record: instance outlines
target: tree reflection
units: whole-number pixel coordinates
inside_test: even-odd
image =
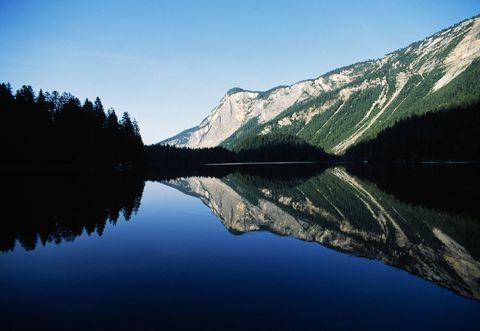
[[[44,245],[51,242],[59,244],[64,241],[72,241],[84,232],[90,235],[96,232],[100,237],[103,233],[107,221],[115,225],[122,215],[127,222],[139,209],[144,186],[143,178],[136,174],[128,173],[97,172],[93,173],[65,173],[61,175],[43,172],[37,173],[7,175],[3,174],[1,189],[2,226],[0,238],[0,251],[9,251],[14,249],[17,242],[27,250],[34,250],[39,243]]]

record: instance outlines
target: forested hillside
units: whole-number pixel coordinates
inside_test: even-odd
[[[480,126],[480,102],[468,106],[452,108],[447,110],[410,117],[383,131],[374,139],[360,143],[349,150],[345,158],[351,161],[443,161],[480,161],[480,136],[477,131]]]
[[[300,140],[336,155],[343,155],[356,144],[373,139],[384,130],[407,118],[427,113],[467,106],[480,100],[480,16],[463,21],[403,48],[392,52],[379,59],[364,61],[330,71],[314,79],[309,79],[287,86],[279,86],[263,92],[234,88],[227,92],[220,102],[200,124],[160,143],[195,148],[221,146],[237,151],[248,141],[296,136]]]

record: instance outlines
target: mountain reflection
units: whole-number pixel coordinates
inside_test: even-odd
[[[115,224],[121,215],[128,221],[132,215],[137,212],[139,208],[144,186],[143,178],[135,174],[117,173],[106,172],[106,173],[91,173],[79,175],[78,173],[56,174],[19,174],[2,177],[2,197],[0,205],[4,214],[2,218],[2,231],[0,237],[0,250],[6,252],[14,249],[17,242],[26,250],[34,250],[39,243],[44,245],[50,242],[59,243],[66,241],[72,241],[85,232],[90,235],[95,232],[101,236],[103,232],[107,221]]]
[[[316,166],[304,166],[296,168],[258,166],[241,168],[215,167],[204,174],[212,177],[193,177],[170,179],[167,174],[148,175],[147,179],[160,181],[185,193],[200,198],[213,212],[231,233],[236,234],[262,230],[319,244],[348,254],[379,260],[440,285],[466,297],[480,300],[480,221],[477,206],[473,206],[473,199],[467,190],[460,191],[456,186],[465,187],[464,180],[472,179],[471,172],[453,173],[451,184],[446,173],[427,175],[423,169],[420,174],[424,181],[412,177],[408,183],[396,171],[395,176],[378,172],[348,171],[342,167],[324,168]],[[127,222],[139,209],[144,187],[144,176],[131,173],[112,173],[54,175],[40,174],[3,176],[1,189],[2,227],[0,234],[0,251],[12,251],[18,244],[27,250],[33,250],[40,244],[72,241],[83,233],[102,235],[107,222],[116,224],[122,214]],[[450,199],[445,198],[442,185],[456,196]],[[353,173],[370,179],[379,185],[351,174]],[[427,187],[433,187],[435,192],[429,192]],[[408,177],[414,176],[412,172],[408,172]]]
[[[237,234],[253,231],[264,230],[284,236],[290,236],[307,241],[315,242],[342,252],[371,259],[378,259],[447,288],[461,295],[480,300],[480,248],[478,244],[480,226],[477,217],[441,211],[401,201],[379,189],[375,184],[355,177],[341,167],[333,167],[309,178],[281,180],[268,179],[259,176],[237,173],[220,178],[208,177],[195,177],[170,180],[166,184],[201,199],[213,212],[230,232]]]

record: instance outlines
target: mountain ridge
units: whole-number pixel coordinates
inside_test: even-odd
[[[438,103],[435,98],[442,95],[442,89],[471,69],[472,65],[480,56],[480,17],[475,16],[440,31],[422,40],[412,43],[408,46],[387,54],[383,58],[359,62],[332,70],[313,79],[308,79],[286,86],[278,86],[265,91],[251,91],[233,87],[223,96],[218,106],[199,124],[159,143],[192,148],[222,146],[232,149],[238,142],[251,136],[268,134],[274,132],[290,135],[295,135],[314,145],[334,154],[342,154],[356,143],[373,138],[381,131],[394,124],[399,120],[423,111],[433,111],[449,105]],[[461,99],[480,99],[479,92],[470,91],[468,95],[460,91],[449,102],[454,103]]]

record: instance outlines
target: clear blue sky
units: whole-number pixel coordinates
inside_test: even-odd
[[[199,123],[217,103],[228,89],[235,86],[253,90],[261,90],[318,76],[334,68],[373,58],[377,58],[480,12],[480,0],[372,1],[302,1],[298,0],[186,1],[87,1],[44,1],[0,0],[0,82],[10,82],[16,90],[23,84],[33,85],[34,89],[68,91],[80,98],[100,96],[106,106],[114,107],[119,112],[127,111],[139,121],[145,143],[154,143]]]

